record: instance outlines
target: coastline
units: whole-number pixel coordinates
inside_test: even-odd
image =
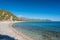
[[[0,34],[5,35],[7,35],[13,37],[18,40],[33,40],[33,39],[25,35],[24,34],[24,33],[18,31],[14,28],[12,27],[13,23],[19,22],[21,21],[17,21],[13,22],[15,21],[9,22],[10,21],[6,21],[4,22],[0,22]],[[4,28],[4,29],[3,30],[3,28]]]

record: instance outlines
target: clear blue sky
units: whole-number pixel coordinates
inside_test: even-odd
[[[16,15],[19,16],[21,16],[29,18],[33,18],[46,19],[50,19],[56,21],[60,21],[60,0],[0,0],[0,9],[5,9],[10,11]]]

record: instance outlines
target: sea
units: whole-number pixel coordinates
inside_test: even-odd
[[[12,26],[17,30],[24,33],[26,35],[30,37],[34,40],[60,40],[60,22],[54,22],[56,21],[52,22],[18,22],[13,24]]]

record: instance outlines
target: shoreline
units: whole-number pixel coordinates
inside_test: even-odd
[[[12,27],[13,23],[15,23],[20,21],[16,21],[14,22],[13,20],[12,22],[5,21],[5,22],[0,22],[1,25],[2,25],[1,27],[3,27],[3,23],[4,25],[6,24],[8,26],[6,26],[7,28],[4,29],[5,31],[3,31],[3,29],[0,28],[2,31],[4,36],[4,35],[5,32],[5,35],[8,35],[8,36],[14,37],[15,39],[18,39],[18,40],[34,40],[32,38],[28,37],[28,36],[24,35],[24,33],[20,32],[14,28]],[[5,31],[8,30],[6,33]],[[0,34],[1,34],[1,31]],[[6,30],[5,29],[6,29]]]
[[[32,40],[30,37],[19,31],[12,27],[9,27],[14,31],[14,32],[21,36],[27,40]],[[13,23],[22,22],[26,22],[24,21],[16,21],[14,22]],[[10,25],[12,26],[14,24]]]

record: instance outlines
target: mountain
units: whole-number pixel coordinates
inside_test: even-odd
[[[15,21],[20,21],[20,19],[16,16],[10,12],[6,10],[0,10],[0,21],[4,21],[8,20],[12,21],[10,20]]]
[[[0,10],[0,21],[9,21],[7,20],[12,21],[30,21],[35,22],[33,21],[43,22],[50,21],[52,20],[44,19],[33,19],[22,17],[18,17],[16,16],[12,13],[6,10]]]
[[[24,21],[27,21],[32,22],[30,21],[35,22],[50,22],[52,20],[44,19],[33,19],[22,17],[19,18]]]

